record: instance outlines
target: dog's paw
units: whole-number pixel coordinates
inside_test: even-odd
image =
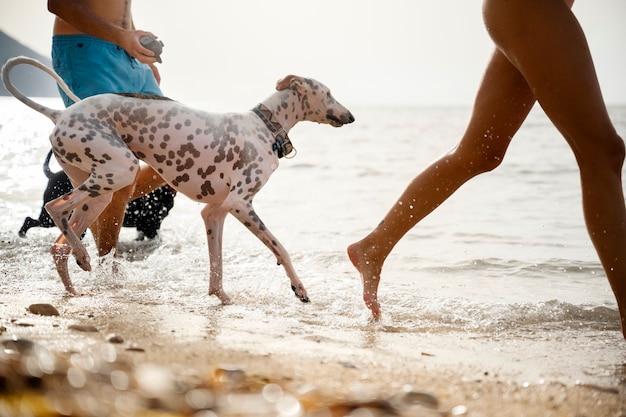
[[[230,297],[221,288],[217,289],[210,288],[209,291],[209,295],[214,295],[220,300],[223,305],[228,305],[232,304],[232,301]]]
[[[90,272],[92,269],[90,261],[90,258],[86,252],[80,256],[77,253],[75,256],[76,262],[80,268],[84,270],[85,271]]]
[[[301,284],[297,287],[292,285],[291,288],[294,292],[297,298],[298,297],[303,303],[307,303],[311,302],[305,290]]]

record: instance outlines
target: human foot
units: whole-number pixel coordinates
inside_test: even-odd
[[[373,320],[380,321],[381,313],[380,305],[377,299],[377,291],[380,278],[381,267],[376,263],[371,261],[362,245],[360,241],[349,246],[347,250],[349,258],[354,266],[360,274],[363,285],[363,299],[367,308],[371,310]]]

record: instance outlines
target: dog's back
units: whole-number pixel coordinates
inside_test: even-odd
[[[209,203],[221,201],[228,196],[232,187],[242,187],[242,197],[255,194],[269,178],[278,163],[276,154],[272,151],[271,134],[261,120],[251,112],[218,114],[190,108],[177,102],[121,96],[114,94],[105,94],[87,98],[69,108],[59,118],[51,138],[51,142],[62,163],[74,166],[87,173],[93,169],[92,163],[106,162],[107,171],[119,165],[121,171],[127,172],[128,167],[137,165],[137,158],[149,164],[176,189],[194,200]],[[88,132],[97,130],[99,135],[98,140]],[[109,184],[116,180],[111,176],[108,180]]]

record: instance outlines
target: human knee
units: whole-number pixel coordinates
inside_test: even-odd
[[[624,141],[620,136],[616,134],[611,141],[611,147],[610,154],[617,169],[621,170],[626,156],[626,147]]]
[[[479,166],[479,173],[484,173],[489,172],[494,170],[500,166],[503,160],[504,155],[493,153],[483,153],[478,160],[480,161]]]
[[[626,157],[626,147],[623,140],[620,136],[616,135],[614,142],[614,151],[613,155],[615,159],[620,170],[622,168],[624,161]]]
[[[626,156],[626,147],[621,137],[617,134],[613,134],[600,140],[594,141],[593,145],[593,149],[587,152],[580,152],[579,162],[582,166],[589,165],[591,169],[598,169],[599,167],[603,167],[619,173],[621,172]]]
[[[499,167],[502,162],[504,157],[504,153],[488,147],[482,147],[484,148],[474,150],[469,152],[458,149],[453,152],[460,164],[462,168],[467,170],[469,174],[473,176],[492,171]]]

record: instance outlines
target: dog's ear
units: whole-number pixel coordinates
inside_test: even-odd
[[[279,80],[278,81],[276,85],[276,90],[280,91],[284,90],[288,88],[292,88],[298,85],[302,84],[302,78],[294,75],[287,75],[287,76]]]

